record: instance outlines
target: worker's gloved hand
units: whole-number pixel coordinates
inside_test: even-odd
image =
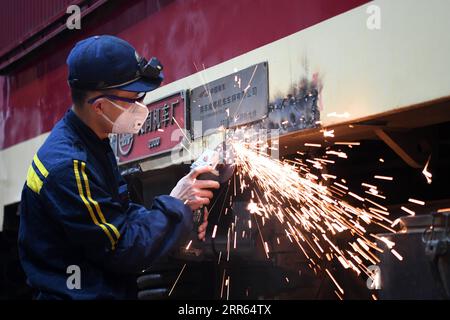
[[[177,198],[181,200],[193,210],[196,210],[200,208],[205,205],[208,205],[213,196],[213,192],[207,189],[219,189],[220,185],[217,181],[209,180],[200,180],[196,178],[202,174],[208,174],[215,173],[215,170],[210,166],[202,166],[194,169],[187,175],[180,180],[172,191],[171,190],[170,196]]]

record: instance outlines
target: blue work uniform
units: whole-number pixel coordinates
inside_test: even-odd
[[[158,258],[166,254],[179,243],[192,228],[192,211],[181,200],[165,195],[155,198],[152,208],[148,209],[129,200],[125,181],[120,174],[108,139],[101,139],[70,109],[64,117],[56,124],[48,138],[36,154],[28,171],[26,183],[23,188],[20,209],[19,254],[29,285],[36,290],[36,299],[136,299],[136,275]]]

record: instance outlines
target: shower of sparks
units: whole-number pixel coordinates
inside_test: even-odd
[[[284,227],[286,236],[290,242],[295,243],[309,261],[312,268],[322,270],[323,262],[334,260],[338,262],[346,269],[352,270],[358,275],[363,274],[370,276],[369,265],[380,263],[377,254],[384,252],[376,242],[378,240],[386,244],[390,252],[401,261],[400,253],[391,248],[396,244],[388,240],[367,232],[369,225],[376,225],[390,232],[395,232],[392,221],[387,218],[389,214],[387,208],[374,201],[350,191],[343,179],[336,183],[337,176],[324,174],[317,176],[312,173],[311,167],[320,170],[333,161],[323,161],[319,158],[303,160],[299,158],[282,161],[272,158],[257,144],[247,143],[235,138],[231,143],[238,171],[237,176],[240,180],[241,190],[250,189],[251,199],[247,208],[258,227],[262,245],[267,257],[270,257],[269,243],[262,236],[259,220],[263,226],[267,219],[275,219]],[[339,283],[329,270],[324,270],[336,286],[338,298],[345,294]],[[369,194],[378,196],[378,187],[364,182],[363,187],[369,188]],[[344,241],[336,241],[341,233],[350,240]],[[375,178],[393,181],[393,177],[375,176]],[[246,181],[246,177],[253,182],[253,188]],[[321,146],[318,144],[305,144],[305,146]],[[230,231],[229,229],[228,252],[230,247]],[[250,229],[252,220],[247,220]],[[412,215],[412,210],[407,211],[402,209]]]
[[[389,213],[387,208],[375,201],[386,198],[376,185],[363,183],[361,193],[352,192],[346,182],[326,170],[328,165],[335,163],[334,159],[348,159],[348,155],[340,148],[360,146],[360,142],[333,142],[339,149],[333,150],[327,147],[323,158],[286,160],[282,161],[270,158],[265,152],[269,150],[276,151],[281,147],[258,142],[257,146],[244,142],[245,138],[231,141],[237,168],[233,181],[232,193],[229,200],[224,200],[217,223],[213,228],[212,239],[216,237],[218,227],[225,205],[231,207],[234,198],[248,188],[251,192],[251,199],[247,208],[250,213],[249,221],[241,221],[244,226],[248,226],[249,238],[252,230],[258,234],[266,257],[269,259],[271,254],[269,247],[275,252],[274,245],[270,239],[265,239],[261,230],[269,219],[278,221],[284,228],[284,234],[290,242],[298,247],[308,260],[308,265],[317,276],[321,272],[327,274],[337,288],[334,292],[339,299],[344,299],[344,291],[337,280],[325,266],[324,262],[335,260],[345,268],[354,272],[358,275],[372,276],[368,266],[381,262],[376,254],[384,252],[375,241],[382,242],[397,259],[403,260],[402,256],[394,249],[395,243],[384,237],[367,232],[368,226],[375,225],[391,232],[395,232],[394,228],[401,220],[392,221],[388,219]],[[218,264],[227,263],[230,259],[230,250],[237,247],[237,216],[227,229],[226,252],[219,251]],[[237,116],[246,92],[250,89],[257,67],[256,65],[248,84],[243,83],[238,74],[235,75],[235,87],[243,88],[244,94],[233,114],[226,108],[227,119],[238,122]],[[229,299],[230,289],[230,277],[224,268],[220,293],[221,298]],[[206,80],[206,70],[204,64],[202,73],[194,63],[212,106],[212,96]],[[328,113],[326,117],[350,118],[349,112],[339,113]],[[430,184],[432,175],[427,170],[431,155],[422,172]],[[334,130],[322,129],[324,138],[335,138]],[[173,116],[174,121],[183,134],[189,145],[191,140]],[[323,148],[321,143],[304,143],[305,147]],[[393,181],[393,177],[375,176],[376,179]],[[186,265],[184,265],[169,294],[172,292]],[[308,157],[307,153],[296,151],[299,156]],[[410,202],[423,205],[419,200],[409,199]],[[226,199],[231,182],[229,181],[225,194]],[[180,145],[191,154],[181,140]],[[227,216],[229,207],[226,207],[223,216]],[[401,207],[409,214],[414,211]],[[321,126],[322,122],[316,120],[315,125]],[[187,246],[186,251],[192,245],[192,239]],[[215,206],[220,194],[209,210]],[[279,246],[281,241],[277,236],[276,240]],[[325,171],[316,175],[316,170]],[[230,130],[222,127],[222,131],[226,132]],[[289,125],[285,120],[282,125]],[[384,163],[383,159],[379,158],[380,163]],[[243,229],[242,238],[246,235]],[[377,296],[371,295],[375,301]],[[371,198],[365,198],[367,193]],[[229,215],[233,215],[232,208]],[[349,128],[355,127],[350,124]]]

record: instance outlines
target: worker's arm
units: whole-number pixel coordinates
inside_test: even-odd
[[[50,173],[41,193],[48,207],[48,211],[61,225],[70,242],[85,254],[87,258],[105,268],[115,272],[126,273],[135,273],[150,265],[154,260],[165,254],[178,243],[181,238],[192,229],[192,210],[180,200],[170,196],[161,196],[156,198],[151,209],[132,203],[123,204],[114,200],[100,182],[95,180],[95,176],[82,161],[74,160],[72,164],[60,167]]]

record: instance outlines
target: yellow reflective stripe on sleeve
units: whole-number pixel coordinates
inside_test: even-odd
[[[109,239],[111,243],[113,251],[115,248],[115,242],[111,234],[107,228],[107,227],[102,224],[99,223],[90,204],[85,197],[84,194],[81,182],[78,166],[78,160],[74,160],[74,171],[76,179],[78,189],[80,197],[84,203],[88,210],[92,220],[98,226],[103,230]]]
[[[37,156],[37,154],[35,154],[33,160],[36,166],[42,175],[42,176],[46,178],[47,177],[49,173],[48,172],[42,163]]]
[[[43,184],[43,182],[39,177],[32,166],[31,164],[28,170],[26,183],[29,188],[36,193],[39,194]]]
[[[81,164],[81,170],[82,174],[85,184],[87,196],[88,200],[93,204],[96,209],[98,216],[99,216],[102,223],[105,224],[111,228],[115,234],[117,238],[117,241],[120,237],[120,234],[116,227],[113,225],[109,223],[107,223],[105,219],[99,204],[91,196],[90,188],[89,185],[88,178],[85,172],[85,164],[83,161]]]

